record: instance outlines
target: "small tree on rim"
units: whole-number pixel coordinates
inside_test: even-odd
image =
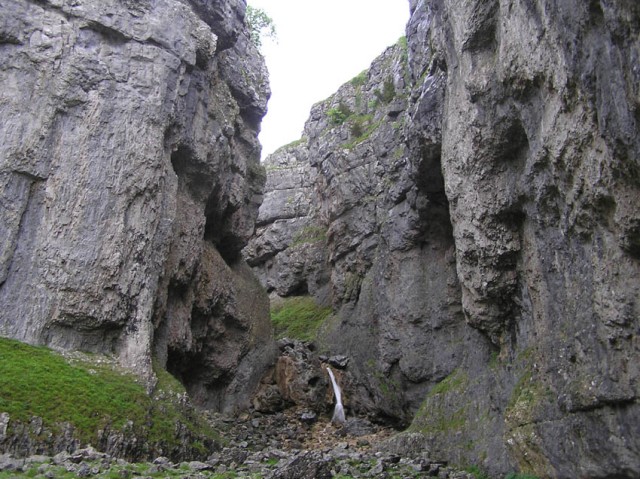
[[[263,38],[269,38],[275,40],[277,36],[275,25],[272,19],[264,10],[248,5],[246,10],[245,21],[250,30],[251,40],[257,48],[261,48]]]

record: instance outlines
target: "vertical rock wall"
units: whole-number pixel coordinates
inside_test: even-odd
[[[465,326],[455,265],[454,244],[443,180],[440,170],[441,119],[445,76],[440,73],[420,92],[412,92],[407,43],[402,39],[373,62],[370,68],[351,80],[328,99],[314,106],[300,141],[279,150],[267,159],[267,184],[264,202],[260,209],[258,232],[244,252],[267,288],[280,296],[309,293],[319,301],[332,304],[335,313],[321,333],[320,348],[330,353],[348,355],[351,384],[346,393],[348,410],[397,424],[408,424],[429,389],[457,369],[469,344],[488,343],[480,333]],[[433,126],[432,139],[405,142],[418,97],[423,101],[423,123]]]
[[[246,378],[257,375],[271,355],[266,299],[243,267],[238,252],[252,232],[265,174],[259,164],[258,130],[268,94],[267,74],[259,54],[249,41],[243,21],[244,1],[192,2],[173,0],[45,1],[9,0],[0,6],[0,204],[1,251],[0,256],[0,335],[65,349],[78,349],[118,355],[121,363],[149,377],[152,356],[182,379],[202,403],[221,408],[229,407],[252,387]],[[214,343],[222,341],[231,352],[223,357]],[[246,292],[255,300],[249,306],[242,298]]]
[[[351,357],[348,370],[355,380],[346,400],[349,409],[402,423],[413,417],[411,431],[417,432],[430,456],[462,465],[476,465],[496,475],[518,470],[544,477],[632,478],[640,475],[638,387],[640,295],[639,231],[640,177],[640,69],[640,8],[635,2],[518,0],[412,0],[405,52],[398,46],[379,57],[368,71],[313,108],[301,144],[282,151],[310,166],[312,218],[327,229],[316,249],[323,249],[334,315],[320,337],[321,348]],[[292,268],[277,259],[295,245],[286,241],[270,251],[270,261],[253,263],[273,289]],[[298,232],[282,228],[280,238],[293,238]],[[296,264],[308,264],[304,254]]]
[[[640,193],[639,159],[640,147],[639,103],[640,77],[637,66],[640,28],[640,9],[636,2],[567,2],[476,1],[463,4],[449,1],[415,2],[413,15],[432,21],[432,60],[448,73],[443,124],[442,163],[455,240],[458,273],[467,322],[490,337],[498,355],[497,368],[515,379],[513,388],[498,387],[509,393],[504,409],[504,441],[517,465],[545,477],[633,477],[639,473],[638,341],[640,286],[640,264],[637,252]]]

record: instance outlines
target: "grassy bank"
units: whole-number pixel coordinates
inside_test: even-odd
[[[0,413],[9,413],[8,434],[28,434],[31,441],[43,441],[43,447],[47,448],[47,434],[40,432],[41,438],[29,426],[34,417],[41,418],[43,430],[55,435],[73,427],[73,437],[81,443],[97,446],[106,439],[99,431],[107,431],[137,438],[140,445],[129,449],[131,454],[162,451],[167,455],[172,451],[191,449],[196,456],[199,449],[206,453],[204,444],[218,439],[215,433],[198,413],[180,400],[184,391],[179,383],[164,371],[158,371],[160,380],[153,395],[148,395],[144,387],[135,376],[118,368],[113,360],[100,356],[77,354],[70,360],[47,348],[32,346],[0,337]],[[186,436],[200,439],[185,447],[180,440]],[[178,429],[183,437],[178,437]]]
[[[314,340],[320,326],[332,312],[331,308],[319,306],[311,296],[298,296],[283,298],[272,304],[271,311],[271,317],[273,324],[276,338],[286,337],[303,340]]]

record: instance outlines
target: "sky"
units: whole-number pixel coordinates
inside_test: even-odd
[[[405,34],[405,26],[409,17],[409,0],[247,0],[251,6],[263,9],[274,21],[277,31],[277,41],[263,40],[262,51],[269,70],[272,95],[268,105],[268,112],[263,121],[260,137],[263,158],[280,147],[300,138],[304,125],[313,104],[326,98],[336,91],[340,86],[367,68],[375,58]]]

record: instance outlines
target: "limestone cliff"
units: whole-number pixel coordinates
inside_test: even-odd
[[[0,6],[0,227],[0,335],[63,349],[76,349],[116,355],[122,364],[150,378],[152,357],[180,378],[199,403],[224,410],[242,405],[272,355],[267,300],[238,254],[252,232],[264,180],[257,134],[269,92],[267,74],[262,59],[249,40],[243,20],[245,1],[130,0],[7,0]]]
[[[329,291],[335,314],[319,339],[322,348],[352,357],[347,371],[356,379],[347,394],[350,409],[405,423],[413,415],[411,430],[419,433],[430,456],[460,464],[475,464],[497,475],[517,469],[544,477],[632,478],[640,475],[639,395],[640,221],[640,69],[640,6],[635,2],[584,1],[411,0],[406,49],[402,44],[384,53],[365,73],[313,108],[301,144],[287,147],[268,160],[268,182],[275,181],[276,164],[306,172],[308,205],[295,215],[317,225],[324,234],[314,236],[316,259],[303,255],[294,262],[299,290]],[[253,254],[252,261],[269,287],[279,294],[291,294],[280,280],[294,275],[288,262],[278,260],[300,248],[301,228],[266,222],[247,251],[261,244],[262,260]],[[302,273],[309,263],[325,269],[308,281]]]

